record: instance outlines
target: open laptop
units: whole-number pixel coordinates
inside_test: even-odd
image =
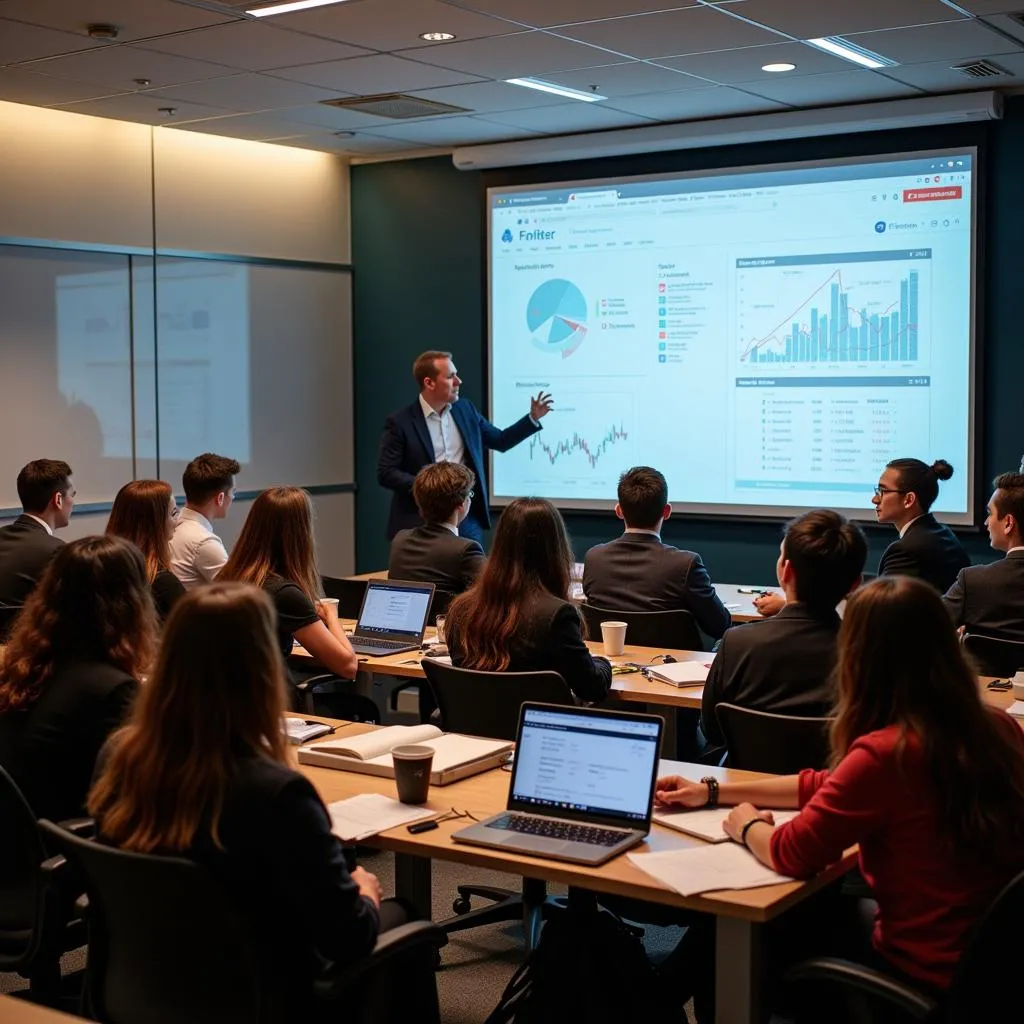
[[[524,702],[521,709],[507,811],[452,834],[455,841],[583,864],[599,865],[642,841],[650,831],[654,790],[664,720],[656,716]]]
[[[350,637],[352,648],[359,655],[382,656],[416,650],[421,646],[434,589],[434,584],[385,579],[368,581],[356,626]]]

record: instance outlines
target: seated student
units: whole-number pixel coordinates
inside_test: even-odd
[[[17,782],[37,816],[58,820],[82,815],[96,759],[108,735],[121,724],[138,690],[137,681],[147,668],[154,647],[156,622],[143,559],[135,545],[117,537],[86,537],[61,546],[17,620],[0,665],[0,762]]]
[[[213,531],[212,521],[226,518],[233,501],[235,489],[235,476],[240,472],[240,465],[236,460],[206,452],[192,460],[186,467],[182,479],[186,502],[180,513],[170,544],[171,569],[187,590],[213,579],[227,561],[227,553],[222,541]]]
[[[690,611],[703,632],[715,639],[720,638],[731,623],[731,616],[717,595],[699,555],[664,543],[660,536],[662,524],[671,514],[666,480],[660,471],[641,465],[628,470],[619,479],[615,514],[626,523],[623,534],[612,542],[591,547],[585,556],[582,585],[587,601],[594,606],[609,610],[638,612],[677,609]]]
[[[444,461],[425,465],[416,476],[411,490],[424,525],[400,531],[391,542],[388,575],[393,579],[432,583],[439,589],[457,594],[468,588],[477,577],[486,559],[479,541],[458,536],[459,525],[467,515],[474,492],[475,474],[462,464]]]
[[[986,524],[992,548],[1004,553],[1004,559],[988,564],[971,566],[961,570],[955,582],[943,598],[955,624],[968,632],[1024,642],[1024,473],[1011,473],[1000,474],[994,481],[994,491],[988,503]]]
[[[512,672],[550,670],[560,673],[576,696],[585,701],[598,701],[605,697],[611,684],[611,664],[605,659],[592,656],[584,643],[580,613],[568,598],[573,556],[562,518],[552,503],[540,498],[518,498],[504,509],[496,527],[491,554],[475,584],[452,603],[447,613],[446,636],[453,665],[471,669]]]
[[[21,606],[39,580],[48,563],[63,542],[54,536],[54,531],[66,527],[73,509],[76,492],[71,478],[72,470],[67,463],[59,460],[41,459],[28,463],[17,476],[17,489],[23,512],[13,523],[0,529],[0,605]]]
[[[279,649],[285,658],[291,654],[294,638],[328,671],[344,678],[353,678],[357,672],[358,661],[333,608],[318,603],[322,595],[321,577],[317,569],[313,530],[313,511],[310,497],[304,490],[294,487],[275,487],[262,492],[253,503],[231,556],[218,575],[218,579],[251,583],[267,592],[276,608]]]
[[[709,744],[720,747],[725,741],[714,710],[722,702],[768,712],[806,716],[827,716],[835,700],[831,677],[835,662],[837,638],[841,622],[835,606],[859,584],[867,552],[866,542],[861,529],[834,511],[818,509],[793,519],[786,527],[777,564],[777,578],[786,595],[786,604],[773,618],[739,625],[726,632],[710,670],[702,695],[701,730]]]
[[[159,619],[164,621],[177,600],[185,594],[185,587],[170,570],[169,540],[174,532],[179,514],[169,483],[157,480],[135,480],[123,486],[115,496],[106,530],[107,535],[123,537],[136,545],[145,557],[147,574]]]
[[[342,964],[370,953],[379,931],[404,923],[410,913],[398,901],[382,901],[377,877],[358,867],[349,871],[340,841],[332,833],[328,814],[312,783],[290,768],[282,722],[285,703],[283,668],[277,649],[273,605],[267,596],[249,585],[219,582],[193,591],[178,604],[167,623],[158,661],[126,727],[110,739],[87,804],[104,841],[135,852],[183,855],[207,867],[237,898],[238,907],[251,911],[250,924],[262,952],[260,967],[285,978],[295,1019],[302,1019],[311,1002],[313,980],[326,963]]]
[[[936,520],[929,510],[938,495],[939,480],[948,480],[954,471],[948,462],[939,459],[930,466],[916,459],[907,458],[890,461],[880,479],[872,499],[878,523],[892,523],[899,530],[899,539],[890,544],[882,556],[879,566],[879,575],[907,575],[922,578],[941,593],[945,593],[954,582],[960,570],[970,565],[970,558],[951,530]]]
[[[805,770],[798,775],[745,783],[721,783],[717,788],[717,803],[735,806],[725,823],[726,832],[772,869],[795,878],[810,878],[858,843],[861,869],[877,903],[870,943],[851,921],[836,953],[862,960],[924,988],[946,989],[973,928],[1002,887],[1024,868],[1024,735],[1010,717],[984,705],[973,670],[966,663],[939,595],[922,581],[901,577],[881,577],[855,592],[847,604],[839,640],[837,716],[831,728],[832,770]],[[658,804],[701,807],[716,799],[706,784],[672,776],[657,780],[655,797]],[[755,807],[800,808],[797,818],[776,828],[771,814]],[[678,962],[692,966],[696,983],[708,969],[691,948]],[[816,928],[804,928],[804,937],[817,938]]]

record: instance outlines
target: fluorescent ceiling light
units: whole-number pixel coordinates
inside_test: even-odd
[[[508,83],[576,100],[587,102],[601,101],[608,98],[593,91],[589,92],[562,85],[553,84],[536,78],[527,77],[504,80]]]
[[[345,2],[345,0],[288,0],[284,2],[248,9],[244,12],[254,17],[263,17],[287,13]]]
[[[870,69],[877,69],[894,66],[897,62],[854,44],[840,37],[822,37],[805,40],[807,44],[851,62]]]
[[[789,62],[778,62],[764,65],[761,70],[766,72],[775,73],[788,72],[796,69],[796,65]]]
[[[441,31],[431,31],[418,34],[420,39],[431,42],[448,41],[457,38],[453,33]]]

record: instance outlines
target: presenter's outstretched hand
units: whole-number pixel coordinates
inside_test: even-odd
[[[531,404],[530,415],[535,420],[540,420],[551,411],[553,404],[553,399],[550,393],[545,394],[542,390],[535,398],[531,397]]]

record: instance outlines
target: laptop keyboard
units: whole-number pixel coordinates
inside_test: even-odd
[[[369,640],[361,638],[353,638],[353,647],[357,650],[361,647],[376,650],[384,651],[410,647],[410,641],[404,640]]]
[[[622,841],[629,834],[623,831],[525,815],[507,814],[492,822],[489,827],[560,840],[588,843],[597,846],[611,847]]]

